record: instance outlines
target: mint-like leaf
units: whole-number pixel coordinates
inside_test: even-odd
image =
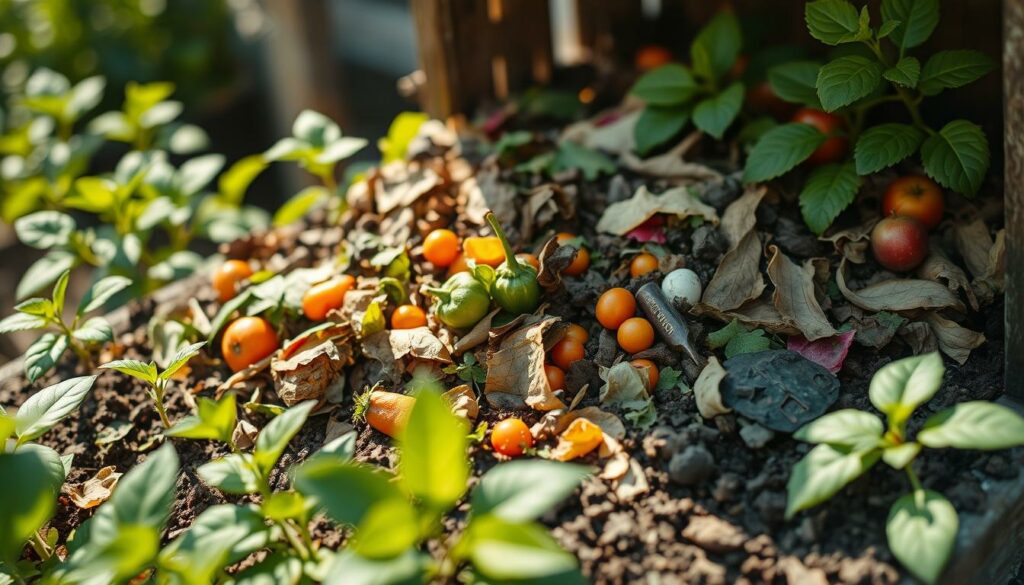
[[[818,0],[805,5],[805,20],[809,31],[812,37],[828,45],[835,45],[867,39],[870,35],[870,29],[864,30],[862,26],[861,16],[854,5],[845,0]]]
[[[666,107],[648,106],[641,114],[634,129],[634,138],[637,151],[642,157],[654,149],[670,140],[680,132],[689,120],[690,116],[689,108],[683,107]]]
[[[766,132],[753,148],[747,160],[744,172],[744,181],[748,183],[768,180],[783,175],[804,161],[826,140],[827,136],[812,126],[800,123],[790,123],[775,128]]]
[[[917,128],[904,124],[890,123],[876,126],[865,131],[858,140],[855,147],[856,172],[861,175],[871,174],[898,163],[915,152],[921,143],[923,134]]]
[[[740,82],[735,82],[726,89],[717,95],[704,100],[697,104],[693,113],[694,124],[699,128],[717,139],[721,139],[726,131],[738,114],[743,102],[744,94],[744,85]]]
[[[772,67],[768,72],[768,78],[773,90],[778,97],[788,102],[806,105],[817,109],[821,108],[816,85],[821,64],[813,61],[798,61]]]
[[[978,79],[993,70],[995,66],[993,62],[987,55],[975,50],[952,50],[937,52],[929,58],[922,70],[918,88],[925,95],[935,95],[945,89],[962,87]]]
[[[852,203],[861,184],[861,178],[857,175],[852,162],[840,164],[832,164],[817,168],[808,178],[799,196],[801,211],[806,224],[818,235],[822,234],[842,211]]]
[[[892,67],[888,69],[883,73],[883,77],[887,80],[905,87],[912,88],[916,87],[921,73],[921,66],[919,61],[915,57],[906,56],[901,59]]]
[[[964,120],[955,120],[943,127],[939,133],[931,135],[921,147],[922,160],[926,173],[942,185],[964,195],[974,196],[980,188],[990,163],[990,154],[987,139],[981,128],[974,123]]]
[[[848,55],[829,62],[820,69],[816,84],[818,96],[825,111],[831,112],[841,107],[849,105],[873,92],[878,86],[881,80],[882,70],[881,66],[878,62],[859,55]]]
[[[939,0],[883,0],[881,7],[881,13],[883,21],[883,28],[891,28],[890,35],[892,40],[902,49],[908,49],[919,45],[929,38],[939,21]],[[885,36],[880,33],[879,38]]]
[[[684,66],[677,64],[667,64],[650,71],[642,76],[632,88],[631,93],[651,105],[668,106],[679,105],[689,100],[694,94],[697,89],[697,85],[690,71]]]

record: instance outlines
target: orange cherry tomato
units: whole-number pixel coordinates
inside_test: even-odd
[[[355,278],[349,275],[342,275],[313,286],[304,294],[302,304],[304,313],[307,318],[314,321],[324,320],[330,310],[341,308],[344,302],[345,294],[355,286]]]
[[[571,364],[584,358],[585,356],[585,350],[583,344],[573,339],[563,338],[553,347],[550,353],[552,361],[563,370],[568,370]]]
[[[564,274],[571,276],[578,276],[582,274],[588,269],[590,262],[590,255],[586,248],[581,246],[575,258],[568,268],[563,271]],[[572,234],[563,232],[556,235],[557,242],[561,242],[578,237]]]
[[[391,323],[392,329],[411,329],[426,326],[427,324],[426,314],[423,309],[415,305],[407,304],[396,307],[391,317]]]
[[[578,324],[569,324],[562,338],[573,339],[582,344],[586,344],[589,339],[589,334],[587,330]]]
[[[448,268],[447,276],[450,277],[457,273],[464,272],[468,272],[469,268],[466,256],[460,253],[450,266]]]
[[[511,457],[521,456],[527,449],[533,448],[533,439],[529,428],[520,418],[507,418],[495,424],[491,432],[491,444],[496,452]]]
[[[234,297],[237,293],[239,283],[244,280],[252,276],[253,272],[248,263],[242,260],[227,260],[219,267],[214,272],[212,276],[212,285],[218,295],[220,302],[225,302]]]
[[[539,259],[534,254],[528,253],[520,253],[516,254],[516,258],[521,262],[529,263],[534,269],[539,271],[540,267]]]
[[[237,372],[273,354],[279,347],[279,339],[271,324],[263,318],[249,316],[238,319],[229,324],[224,333],[221,346],[223,357],[231,370]]]
[[[426,259],[437,267],[448,267],[455,261],[459,254],[459,241],[457,235],[449,229],[435,229],[428,234],[423,243],[423,254]]]
[[[628,353],[633,354],[648,349],[653,345],[654,339],[654,329],[646,319],[638,317],[634,317],[624,321],[618,328],[617,337],[618,342],[621,348]]]
[[[564,389],[565,385],[565,374],[563,370],[555,365],[545,364],[544,367],[550,390],[554,391]]]
[[[642,47],[636,52],[635,59],[636,68],[641,72],[645,72],[671,62],[673,59],[673,55],[666,47],[659,45],[647,45]]]
[[[917,220],[928,229],[933,229],[941,222],[944,210],[944,203],[942,190],[936,183],[926,177],[914,175],[899,178],[891,182],[884,195],[882,203],[883,214],[887,216],[904,216],[913,218]]]
[[[499,238],[495,236],[487,236],[485,237],[468,237],[464,240],[463,247],[464,254],[468,259],[472,259],[478,264],[485,264],[494,267],[498,267],[505,259],[504,249]]]
[[[607,329],[617,329],[625,321],[634,316],[636,309],[636,302],[634,296],[625,288],[612,288],[602,294],[599,298],[596,305],[596,316],[599,322]]]
[[[630,362],[633,367],[639,370],[642,375],[646,373],[647,379],[647,387],[649,391],[655,388],[658,382],[660,376],[659,369],[653,361],[646,359],[635,359]]]
[[[802,108],[796,112],[791,121],[813,126],[823,133],[829,136],[806,160],[808,164],[815,166],[838,161],[844,157],[848,149],[848,140],[846,136],[839,135],[845,128],[845,122],[842,117],[811,108]]]
[[[659,263],[656,257],[649,253],[643,252],[634,257],[630,264],[630,273],[633,279],[659,269]]]

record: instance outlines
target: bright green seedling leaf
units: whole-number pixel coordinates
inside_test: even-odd
[[[371,559],[361,556],[349,549],[341,551],[332,561],[323,585],[422,585],[424,573],[428,565],[429,558],[411,547],[401,554],[389,559]]]
[[[307,143],[318,147],[322,147],[335,141],[341,137],[341,130],[335,122],[323,114],[309,109],[300,112],[293,123],[292,132],[294,137]]]
[[[186,583],[214,583],[218,572],[224,567],[240,560],[246,556],[255,548],[261,548],[260,543],[265,537],[265,527],[262,517],[250,507],[223,504],[210,507],[203,511],[187,530],[170,543],[159,553],[160,570],[173,572]]]
[[[926,173],[938,183],[959,193],[969,196],[974,196],[980,188],[989,167],[990,155],[987,139],[980,126],[965,120],[954,120],[942,128],[939,132],[928,137],[921,148],[921,156]]]
[[[921,73],[921,66],[919,61],[913,57],[908,56],[902,58],[892,67],[884,71],[883,77],[887,80],[902,86],[910,88],[916,87]]]
[[[736,336],[746,332],[746,328],[739,323],[738,319],[734,319],[725,326],[707,335],[707,344],[712,349],[719,349],[724,347]]]
[[[401,485],[411,494],[424,500],[439,509],[448,509],[465,493],[469,472],[466,450],[468,446],[467,429],[462,421],[452,413],[450,408],[440,396],[436,383],[422,384],[415,395],[416,401],[407,423],[398,435],[397,439],[400,455],[398,467]]]
[[[259,492],[261,484],[259,470],[250,454],[230,454],[204,464],[197,469],[198,476],[208,485],[232,494],[247,494]]]
[[[355,455],[357,432],[351,431],[341,436],[336,438],[322,446],[312,457],[328,457],[340,462],[344,462],[351,461]]]
[[[298,491],[308,497],[314,497],[330,518],[343,525],[358,526],[373,506],[391,499],[406,500],[405,496],[391,479],[391,475],[373,467],[357,463],[346,463],[327,458],[313,458],[295,469],[295,485]]]
[[[885,38],[891,35],[901,23],[899,20],[886,20],[879,27],[876,36],[879,40]]]
[[[742,105],[745,91],[742,82],[735,82],[717,95],[706,99],[696,104],[693,113],[693,121],[697,127],[717,139],[721,139],[738,114]]]
[[[227,202],[236,206],[242,204],[246,192],[251,184],[265,169],[269,165],[262,155],[252,155],[239,160],[220,176],[218,183],[219,195]]]
[[[111,369],[138,379],[152,385],[156,383],[158,379],[158,372],[155,364],[151,362],[147,363],[136,360],[126,359],[122,360],[117,360],[101,365],[99,369]]]
[[[45,463],[50,481],[50,490],[53,495],[58,495],[61,491],[62,486],[67,475],[67,470],[65,467],[64,458],[53,449],[44,445],[36,443],[27,443],[18,448],[17,453],[30,452],[36,454]]]
[[[764,181],[778,177],[791,170],[804,161],[826,140],[827,136],[812,126],[799,123],[791,123],[779,126],[765,133],[752,149],[748,157],[744,171],[744,182],[750,183]]]
[[[788,499],[787,504],[786,517],[790,518],[798,512],[810,508],[827,500],[852,481],[871,468],[881,455],[880,449],[852,450],[845,447],[839,448],[826,444],[820,444],[813,448],[793,469],[787,484]]]
[[[89,554],[87,558],[81,558],[71,563],[67,576],[70,582],[89,582],[122,583],[137,575],[147,568],[156,557],[160,549],[160,530],[151,526],[130,524],[117,527],[117,532],[109,539],[100,544],[89,547]]]
[[[25,544],[33,532],[39,529],[51,516],[55,508],[56,495],[52,490],[52,479],[46,462],[37,453],[25,451],[12,454],[0,454],[0,477],[9,478],[17,478],[17,480],[0,482],[0,558],[7,560],[19,558]]]
[[[486,579],[500,581],[522,581],[548,579],[552,582],[563,584],[582,584],[586,582],[578,572],[576,558],[562,549],[543,527],[532,523],[511,523],[494,516],[483,516],[473,520],[468,530],[468,555],[476,571]]]
[[[316,400],[303,402],[293,406],[267,424],[258,436],[253,453],[254,460],[258,468],[264,476],[268,475],[289,443],[305,422],[309,414],[316,405]]]
[[[817,235],[821,235],[832,223],[853,201],[860,188],[862,181],[851,162],[826,165],[814,170],[808,178],[799,196],[801,212],[808,227]]]
[[[207,342],[201,341],[187,346],[179,350],[170,360],[166,368],[160,373],[159,378],[163,380],[169,379],[178,371],[188,363],[191,359],[197,355]]]
[[[267,555],[262,561],[239,572],[231,580],[226,582],[231,585],[275,585],[280,583],[301,585],[310,581],[303,580],[303,563],[302,559],[289,552],[278,550]],[[321,552],[322,556],[327,553]]]
[[[992,71],[995,67],[993,61],[986,54],[973,50],[951,50],[936,53],[926,62],[921,72],[918,88],[926,96],[936,95],[945,89],[962,87],[982,77]]]
[[[211,323],[209,335],[207,337],[207,342],[212,342],[235,313],[241,310],[251,301],[255,298],[254,294],[252,289],[245,289],[230,300],[223,304]]]
[[[727,73],[735,62],[742,48],[742,36],[738,20],[732,11],[720,11],[700,31],[691,45],[691,61],[695,73],[707,79],[715,79]]]
[[[402,112],[395,117],[389,127],[387,136],[378,140],[378,147],[382,155],[382,162],[386,163],[404,159],[410,144],[418,133],[421,127],[429,118],[428,114],[417,112]]]
[[[340,161],[348,158],[364,148],[369,143],[366,139],[354,137],[342,137],[325,146],[322,152],[316,158],[317,163],[323,165],[332,165]]]
[[[311,186],[302,190],[287,200],[275,213],[272,222],[274,226],[282,226],[290,224],[302,218],[312,209],[330,199],[331,195],[327,189],[321,186]]]
[[[615,163],[606,155],[598,151],[582,146],[570,141],[563,141],[559,146],[557,153],[551,163],[550,172],[555,173],[570,169],[579,169],[586,180],[594,181],[602,174],[613,174],[617,168]]]
[[[913,493],[905,495],[895,502],[890,511],[886,527],[888,545],[894,556],[912,573],[923,581],[930,584],[936,582],[947,562],[952,551],[959,525],[958,516],[952,504],[939,493],[929,490],[918,490]]]
[[[868,39],[870,35],[870,28],[864,29],[867,23],[863,23],[854,5],[845,0],[819,0],[812,2],[808,2],[805,6],[805,20],[809,31],[812,37],[828,45],[834,45]]]
[[[374,334],[385,330],[387,325],[380,302],[372,301],[367,308],[362,317],[360,332],[361,337],[365,338]]]
[[[893,29],[890,34],[891,38],[896,45],[902,49],[908,49],[918,46],[928,39],[939,22],[939,0],[883,0],[881,10],[883,22],[896,24],[889,26]]]
[[[647,106],[642,112],[634,129],[634,137],[637,152],[643,156],[658,147],[664,144],[680,133],[690,119],[690,108],[682,106],[668,107]]]
[[[821,104],[818,95],[816,85],[821,64],[813,61],[796,61],[772,67],[768,72],[768,78],[773,90],[778,97],[788,102],[804,105],[821,110]]]
[[[197,414],[182,419],[164,434],[168,436],[196,439],[207,439],[230,443],[236,422],[236,401],[234,393],[228,393],[221,400],[217,401],[205,398],[199,398],[197,405]]]
[[[857,141],[855,148],[855,158],[857,174],[867,175],[894,165],[916,152],[921,143],[923,136],[922,132],[915,127],[907,124],[889,123],[872,127],[863,132]]]
[[[18,410],[15,416],[16,430],[19,445],[39,437],[51,429],[59,422],[77,410],[92,388],[97,376],[84,376],[70,379],[48,387],[31,396]]]
[[[830,112],[851,104],[872,93],[878,86],[882,78],[882,67],[878,62],[858,55],[848,55],[834,60],[821,67],[816,83],[818,95],[824,110]]]
[[[852,409],[843,409],[825,415],[799,429],[793,436],[799,440],[808,442],[829,444],[838,447],[845,447],[855,449],[869,448],[878,444],[884,430],[881,420],[877,417],[868,413]]]
[[[491,514],[510,522],[523,522],[535,520],[569,496],[591,472],[587,467],[541,460],[515,461],[498,465],[486,473],[472,492],[472,511],[474,515]]]
[[[6,442],[10,437],[14,435],[16,426],[14,417],[9,415],[0,408],[0,445],[6,446]]]
[[[16,298],[20,300],[54,283],[59,276],[76,265],[77,260],[74,255],[64,250],[56,249],[49,252],[30,266],[23,275],[16,288]]]
[[[41,211],[21,217],[14,222],[15,233],[23,244],[39,249],[45,250],[66,245],[72,232],[76,229],[76,221],[69,215],[56,211]]]
[[[869,399],[876,408],[888,416],[891,426],[901,426],[918,406],[931,399],[941,386],[944,369],[941,356],[936,351],[926,354],[902,359],[888,364],[877,371],[870,382],[869,391]]]
[[[24,331],[45,328],[49,322],[46,317],[22,313],[15,313],[3,319],[0,323],[0,334],[6,334],[18,331]]]
[[[374,559],[383,559],[392,558],[415,544],[419,536],[421,528],[417,513],[409,500],[401,498],[391,498],[373,505],[367,512],[357,527],[355,537],[349,546],[355,552],[364,557]]]
[[[895,469],[903,469],[915,458],[922,448],[921,444],[912,442],[884,448],[882,455],[883,461]]]
[[[118,276],[108,276],[95,283],[88,291],[79,306],[77,313],[81,315],[100,308],[115,295],[125,289],[132,285],[132,281],[126,277]]]
[[[1009,408],[994,403],[983,401],[972,401],[958,404],[934,415],[927,420],[924,427],[917,435],[917,440],[926,446],[936,448],[952,447],[962,449],[996,450],[1009,448],[1024,444],[1024,418]]]
[[[59,277],[54,286],[52,294],[53,314],[59,316],[63,313],[67,288],[70,276],[70,271],[66,271]]]
[[[72,336],[75,339],[87,343],[104,343],[113,339],[114,333],[110,324],[104,317],[94,317],[89,319],[73,331]]]
[[[28,348],[24,356],[25,364],[25,373],[30,382],[34,382],[44,374],[54,367],[68,346],[68,336],[48,332],[44,334]]]
[[[261,512],[264,517],[271,520],[282,520],[302,517],[306,509],[306,502],[302,495],[296,492],[289,491],[287,492],[276,492],[269,495],[264,501],[260,507]]]
[[[683,104],[692,98],[698,88],[697,84],[689,70],[685,66],[678,64],[667,64],[652,70],[642,76],[632,88],[631,93],[643,100],[649,105],[662,106],[674,106]]]
[[[725,353],[727,359],[741,354],[754,353],[770,349],[771,345],[771,341],[765,335],[765,331],[761,329],[757,329],[750,331],[745,331],[734,336],[728,342],[725,347]]]

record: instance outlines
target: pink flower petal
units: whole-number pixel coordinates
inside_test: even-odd
[[[800,335],[791,336],[788,340],[788,349],[800,354],[804,357],[824,367],[833,373],[838,373],[841,369],[854,340],[855,330],[850,330],[829,338],[825,338],[810,342]]]

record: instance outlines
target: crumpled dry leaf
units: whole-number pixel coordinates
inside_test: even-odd
[[[983,305],[989,304],[1005,289],[1006,251],[1006,230],[1002,229],[997,232],[994,240],[990,237],[987,226],[979,219],[967,224],[957,224],[954,230],[954,238],[958,251],[964,259],[973,277],[972,289]]]
[[[836,232],[828,236],[821,236],[819,240],[832,242],[837,253],[853,263],[862,264],[867,260],[867,254],[870,244],[870,235],[879,218],[873,218],[857,226]]]
[[[339,372],[353,361],[351,344],[347,342],[340,345],[333,340],[327,340],[311,348],[300,352],[286,360],[272,360],[271,365],[271,374],[274,380],[277,394],[286,405],[290,406],[306,400],[322,400],[329,385],[336,380]]]
[[[628,362],[622,361],[609,368],[599,367],[599,375],[606,383],[600,388],[599,399],[603,405],[610,405],[642,401],[647,402],[651,399],[641,374]]]
[[[980,307],[968,280],[966,273],[949,258],[942,249],[941,244],[938,238],[932,237],[929,244],[929,254],[916,271],[916,275],[921,278],[945,284],[952,292],[956,293],[960,291],[964,292],[971,307],[976,310]]]
[[[576,214],[576,194],[574,186],[563,186],[553,183],[545,183],[534,188],[527,195],[525,204],[521,208],[520,236],[522,240],[529,241],[533,239],[535,234],[558,218],[565,219],[572,219]]]
[[[726,253],[709,283],[706,287],[699,306],[723,312],[737,309],[749,301],[759,297],[765,289],[766,284],[760,269],[760,260],[762,252],[762,245],[756,230],[750,230],[739,242],[738,246]]]
[[[521,408],[525,405],[543,411],[565,408],[564,404],[550,389],[544,369],[545,357],[545,334],[560,318],[547,316],[538,322],[528,324],[509,334],[502,340],[497,351],[490,352],[486,359],[487,373],[484,393],[491,405],[502,408]]]
[[[621,166],[640,174],[669,180],[675,182],[686,184],[702,182],[723,181],[721,173],[703,164],[686,161],[685,156],[702,137],[702,132],[696,131],[691,133],[678,144],[665,153],[648,158],[642,159],[630,150],[621,154]]]
[[[454,387],[442,394],[442,398],[449,404],[453,413],[470,421],[475,421],[479,413],[479,404],[475,393],[470,386],[466,384],[462,384]]]
[[[760,298],[745,304],[740,308],[728,311],[720,311],[702,303],[697,305],[693,310],[694,314],[712,317],[725,323],[729,323],[734,319],[751,329],[761,328],[771,333],[790,335],[795,335],[801,333],[798,329],[785,321],[782,316],[773,305]]]
[[[721,414],[728,414],[732,410],[724,406],[719,389],[720,384],[727,374],[726,370],[722,367],[715,356],[710,356],[707,364],[701,372],[695,382],[693,388],[698,410],[703,418],[710,419]]]
[[[944,353],[962,365],[967,361],[972,350],[982,345],[986,339],[984,334],[966,328],[953,321],[946,319],[935,312],[931,312],[924,318],[935,334],[939,349]]]
[[[626,473],[617,480],[613,488],[615,495],[620,502],[628,502],[649,491],[649,484],[643,469],[639,462],[634,458],[627,455],[628,459],[628,467]]]
[[[502,310],[499,308],[494,310],[486,315],[465,335],[460,338],[455,342],[453,350],[453,355],[460,355],[467,351],[487,342],[490,334],[492,319]]]
[[[259,430],[251,423],[243,419],[237,422],[232,434],[232,440],[236,447],[241,450],[249,450],[254,446]]]
[[[490,209],[482,191],[477,182],[477,177],[469,177],[459,185],[459,195],[464,201],[464,208],[463,217],[468,221],[474,224],[481,225],[485,224],[485,218],[486,214]],[[511,195],[516,195],[516,191],[513,188]]]
[[[588,148],[616,154],[632,151],[635,147],[634,129],[643,110],[637,109],[630,110],[617,110],[601,112],[595,117],[572,124],[565,128],[560,137],[559,141],[571,141],[582,145]]]
[[[386,214],[395,209],[409,206],[441,184],[441,179],[438,174],[428,167],[408,163],[404,161],[395,161],[382,166],[379,170],[379,180],[375,181],[373,187],[377,210],[381,214]]]
[[[958,298],[946,287],[936,282],[918,279],[895,279],[880,282],[855,291],[848,288],[845,279],[846,260],[843,259],[836,273],[836,279],[839,290],[848,301],[863,309],[871,311],[888,311],[895,312],[922,309],[931,309],[952,308],[962,312],[965,308]]]
[[[99,469],[93,477],[80,484],[66,486],[65,491],[74,504],[81,509],[88,509],[98,506],[110,498],[119,479],[123,474],[115,471],[115,466],[109,466]],[[15,478],[7,478],[12,480]]]
[[[576,247],[559,245],[556,238],[552,236],[544,246],[539,256],[540,269],[538,273],[538,282],[543,289],[548,292],[554,292],[562,286],[561,275],[572,263],[580,251]]]
[[[828,338],[810,341],[801,336],[792,336],[788,339],[787,348],[822,366],[834,374],[840,371],[851,347],[856,334],[852,329]]]
[[[938,349],[937,339],[933,330],[927,323],[919,321],[905,323],[899,330],[900,336],[911,348],[914,355],[919,355],[932,352]]]
[[[727,207],[723,214],[721,224],[721,230],[733,249],[737,247],[742,238],[752,230],[756,224],[756,211],[767,192],[767,187],[761,185],[749,187],[734,201]]]
[[[559,435],[559,441],[549,458],[559,461],[569,461],[586,455],[598,447],[603,443],[603,433],[600,427],[585,418],[577,418]]]
[[[475,178],[476,188],[478,188],[487,208],[493,212],[497,217],[511,219],[517,217],[519,204],[520,205],[518,188],[514,185],[501,180],[500,168],[494,163],[486,165],[479,170]],[[480,221],[475,223],[483,224],[484,220],[482,215]]]
[[[776,246],[770,244],[769,249],[772,255],[767,266],[768,275],[775,288],[772,299],[774,305],[784,320],[799,329],[805,339],[811,341],[834,336],[836,332],[818,302],[815,292],[814,280],[816,269],[813,260],[806,260],[802,266],[797,265]]]
[[[427,326],[410,329],[394,329],[381,331],[367,337],[362,343],[363,354],[368,357],[381,363],[383,367],[383,372],[393,384],[399,383],[405,371],[402,360],[408,356],[418,360],[446,364],[452,363],[451,352]]]
[[[646,186],[641,186],[632,198],[608,206],[596,226],[597,231],[622,236],[639,226],[658,213],[662,213],[681,217],[700,216],[717,225],[719,219],[715,209],[701,201],[688,187],[677,187],[656,195],[650,192]]]

